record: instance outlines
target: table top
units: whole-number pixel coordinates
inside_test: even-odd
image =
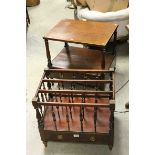
[[[66,42],[84,44],[88,44],[105,46],[108,42],[112,36],[115,30],[117,29],[118,25],[113,23],[107,22],[103,22],[85,21],[69,19],[64,19],[66,20],[62,20],[47,33],[43,38],[50,40],[53,40]]]

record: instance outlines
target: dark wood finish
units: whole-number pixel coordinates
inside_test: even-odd
[[[89,44],[102,46],[106,46],[106,45],[112,36],[115,30],[116,30],[118,26],[119,25],[108,22],[102,22],[88,21],[74,20],[70,19],[66,19],[61,21],[44,36],[44,38],[46,38],[50,40],[53,40],[66,42],[84,44]]]
[[[47,39],[44,39],[46,49],[46,53],[48,64],[47,66],[50,68],[52,67],[51,58],[49,47],[49,44]]]
[[[114,91],[115,93],[114,84],[114,70],[93,70],[85,70],[73,69],[69,70],[63,69],[45,69],[44,73],[42,77],[36,93],[32,101],[33,105],[36,110],[36,117],[38,121],[38,128],[40,133],[41,139],[46,148],[48,140],[49,141],[76,142],[80,142],[96,144],[104,144],[108,145],[111,150],[113,146],[114,132],[114,118],[115,100]],[[52,74],[54,74],[57,73],[60,75],[60,79],[53,79]],[[68,76],[71,78],[67,80],[63,74],[71,74],[74,76]],[[105,85],[104,90],[100,89],[99,85],[103,84]],[[90,73],[96,75],[95,77],[100,77],[94,79],[94,76],[88,76]],[[89,86],[88,83],[95,83],[94,87]],[[82,76],[84,80],[78,78]],[[104,76],[101,75],[104,74]]]
[[[106,47],[112,36],[114,36],[113,53],[114,54],[115,49],[116,45],[117,33],[117,29],[118,25],[108,22],[103,22],[83,21],[68,19],[66,19],[61,21],[43,37],[43,38],[45,42],[47,61],[48,59],[48,65],[47,63],[48,68],[64,68],[68,69],[73,68],[73,69],[77,68],[82,69],[92,69],[96,68],[97,69],[102,68],[100,69],[105,69],[109,67],[109,64],[111,64],[113,59],[113,55],[110,56],[110,54],[106,54]],[[61,41],[65,43],[64,48],[56,57],[51,63],[50,49],[49,51],[49,49],[48,40],[59,41]],[[84,49],[69,47],[69,43],[83,44],[85,47],[89,47],[88,45],[102,46],[103,48],[103,52],[101,51]]]
[[[26,0],[26,6],[30,7],[35,6],[39,4],[40,4],[40,0]]]
[[[106,69],[108,70],[111,66],[113,60],[113,56],[112,55],[107,53],[104,50],[104,53],[101,51],[84,48],[74,47],[69,46],[67,51],[66,52],[66,48],[63,48],[61,52],[52,60],[52,68],[72,69]],[[69,50],[70,55],[68,57],[68,52]]]
[[[94,123],[94,107],[85,107],[85,117],[83,121],[83,131],[81,129],[79,116],[80,108],[79,106],[77,107],[75,107],[73,111],[72,109],[72,115],[73,120],[69,115],[70,125],[70,129],[72,132],[95,132]],[[57,125],[57,129],[56,128],[53,121],[51,120],[52,118],[52,107],[48,107],[44,120],[44,130],[57,131],[57,130],[61,131],[68,131],[68,126],[66,122],[66,116],[65,109],[60,109],[60,122],[59,119],[58,114],[56,114]],[[98,112],[97,115],[98,115],[96,125],[96,132],[101,133],[109,133],[109,126],[110,110],[108,109],[99,107],[97,111]],[[54,110],[57,111],[55,106],[54,105]],[[67,106],[67,108],[69,112],[69,108]]]
[[[107,144],[111,150],[112,149],[114,136],[114,115],[115,103],[114,70],[110,68],[113,60],[113,55],[106,53],[106,46],[110,39],[114,36],[113,46],[115,51],[117,35],[117,29],[118,25],[112,23],[108,23],[87,21],[88,22],[67,19],[59,22],[44,38],[46,50],[46,54],[48,63],[48,69],[45,69],[32,103],[36,111],[36,117],[38,121],[38,128],[40,133],[41,139],[46,147],[48,141],[84,142],[86,143]],[[51,62],[51,58],[48,40],[60,41],[64,42],[64,47],[56,57]],[[101,46],[103,50],[97,50],[85,48],[72,47],[67,43],[74,43],[86,45],[96,45],[97,47]]]

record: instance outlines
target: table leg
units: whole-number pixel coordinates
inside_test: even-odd
[[[65,42],[65,46],[63,47],[68,48],[69,46],[67,42]]]
[[[71,63],[71,58],[69,48],[69,46],[67,42],[66,41],[64,46],[66,49],[67,54],[69,62]]]
[[[47,68],[52,68],[51,57],[49,47],[48,39],[44,39],[45,43],[46,50],[46,54],[48,62],[47,66],[49,67]]]
[[[104,45],[102,52],[101,50],[102,54],[102,58],[101,67],[103,69],[105,69],[105,57],[106,49]]]

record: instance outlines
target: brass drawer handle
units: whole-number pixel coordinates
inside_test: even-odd
[[[58,135],[57,138],[58,140],[62,140],[63,139],[63,135]]]
[[[97,141],[96,140],[94,136],[91,136],[90,139],[90,141],[95,142],[93,141]]]

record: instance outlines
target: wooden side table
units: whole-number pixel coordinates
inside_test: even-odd
[[[51,68],[75,69],[109,69],[112,63],[113,59],[113,55],[109,54],[106,53],[106,46],[111,38],[114,36],[113,47],[113,54],[115,54],[116,41],[117,37],[117,29],[118,25],[113,23],[105,22],[82,21],[69,19],[66,19],[61,21],[44,36],[43,38],[45,42],[47,59],[48,61],[48,67]],[[49,47],[49,45],[48,40],[59,41],[66,43],[64,47],[57,56],[51,61],[51,57]],[[85,45],[89,45],[102,46],[102,51],[84,48],[70,47],[68,43],[73,43]]]
[[[115,75],[114,69],[109,68],[113,59],[113,55],[106,53],[106,46],[110,39],[114,36],[113,47],[113,53],[115,53],[116,40],[117,36],[117,27],[119,26],[112,23],[89,22],[67,19],[61,21],[43,37],[45,42],[47,59],[48,61],[48,69],[45,69],[32,103],[36,111],[36,117],[38,122],[38,126],[41,138],[41,139],[46,147],[48,141],[71,142],[78,142],[94,144],[105,144],[109,146],[109,149],[112,149],[114,141],[114,121],[115,99]],[[55,58],[51,62],[51,58],[48,40],[64,42],[65,46]],[[74,47],[69,46],[69,43],[73,43],[85,45],[90,45],[103,46],[102,51],[84,48]]]

